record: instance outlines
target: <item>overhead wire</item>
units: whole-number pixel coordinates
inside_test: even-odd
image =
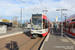
[[[30,6],[28,5],[27,5],[25,1],[19,0],[22,4],[23,2],[26,6]]]
[[[47,4],[45,0],[44,1],[45,3],[45,9],[47,9],[47,5],[46,4]]]
[[[39,0],[41,6],[44,7],[43,5],[43,1],[41,0]],[[42,9],[44,8],[39,8]]]
[[[41,8],[37,8],[35,4],[30,0],[29,1],[36,7],[32,10],[35,11],[35,9],[38,9],[36,10],[41,9]],[[21,0],[19,0],[27,6],[28,6],[30,5],[26,4],[26,2]],[[40,3],[42,7],[43,7],[42,3],[44,2],[41,0],[39,0]],[[45,3],[45,7],[47,3],[46,4],[45,0],[44,1]],[[46,8],[47,10],[47,7]],[[42,8],[42,9],[43,9],[44,8]]]
[[[67,12],[68,14],[69,12],[69,11],[73,9],[75,6],[74,4]]]
[[[26,5],[26,1],[19,0],[20,2],[25,4],[26,6],[30,6],[27,4]],[[31,10],[31,8],[27,9],[25,10]]]
[[[36,6],[31,0],[29,1],[34,5],[35,9],[34,7],[33,10],[35,13],[36,11],[35,12]]]

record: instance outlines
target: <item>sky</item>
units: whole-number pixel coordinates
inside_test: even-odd
[[[21,13],[21,8],[22,10],[22,24],[23,22],[28,20],[29,22],[30,17],[31,19],[32,14],[36,14],[36,13],[41,14],[43,14],[41,13],[45,14],[48,18],[50,21],[55,21],[55,18],[58,17],[58,21],[60,22],[61,20],[61,11],[56,11],[56,9],[68,9],[68,11],[63,11],[62,13],[64,13],[62,14],[67,13],[67,17],[68,17],[73,14],[75,13],[75,0],[0,0],[0,18],[11,20],[12,20],[14,16],[17,16],[18,17],[18,21],[20,21]],[[46,14],[45,13],[45,12],[42,11],[44,10],[48,10],[46,13]],[[63,16],[63,21],[64,19],[64,14]]]

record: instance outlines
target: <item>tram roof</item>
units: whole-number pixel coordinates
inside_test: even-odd
[[[70,21],[70,22],[75,19],[75,14],[71,15],[66,19],[67,20],[66,21]],[[65,22],[65,20],[64,21],[62,22]]]
[[[70,20],[75,19],[75,14],[71,15],[66,19],[72,19]]]
[[[50,22],[45,14],[32,14],[33,16],[40,15],[38,16],[43,15],[43,19],[45,19],[49,21]]]

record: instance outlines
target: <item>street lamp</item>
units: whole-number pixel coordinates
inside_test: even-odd
[[[61,11],[61,36],[63,39],[63,22],[62,11],[65,10],[69,10],[67,9],[58,9],[55,11]]]
[[[65,18],[65,32],[66,30],[66,20],[67,14],[65,13],[63,14]]]
[[[20,20],[21,26],[19,27],[22,27],[22,10],[23,10],[25,9],[21,8],[21,15]]]

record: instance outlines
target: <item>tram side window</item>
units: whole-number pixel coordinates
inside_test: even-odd
[[[65,24],[62,25],[65,27]]]
[[[49,27],[51,27],[52,26],[49,22]]]
[[[75,24],[72,24],[72,28],[74,29],[75,28]]]
[[[47,23],[48,23],[47,20],[43,19],[43,29],[48,28]]]
[[[31,20],[30,18],[30,22],[31,24]]]
[[[75,28],[75,23],[74,25],[74,30]]]
[[[45,29],[45,19],[43,19],[43,29]]]
[[[68,28],[68,24],[66,24],[67,29]]]
[[[69,27],[71,28],[72,26],[70,23]]]
[[[45,28],[48,28],[48,22],[49,21],[45,20],[46,24]]]
[[[72,23],[72,27],[73,29],[73,25]]]
[[[67,23],[66,26],[67,28]]]
[[[63,23],[64,28],[65,26],[64,21]]]
[[[50,27],[49,28],[53,26],[49,23],[49,20],[48,22],[48,26],[46,27]]]

